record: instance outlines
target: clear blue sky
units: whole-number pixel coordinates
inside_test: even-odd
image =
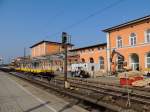
[[[23,56],[23,51],[24,47],[29,48],[33,44],[39,41],[44,40],[57,41],[61,41],[61,33],[56,33],[58,32],[67,31],[72,37],[72,43],[76,45],[76,47],[86,46],[88,45],[95,44],[103,42],[106,42],[106,38],[105,34],[101,30],[127,21],[148,15],[150,15],[150,0],[123,0],[118,4],[112,6],[114,7],[103,9],[118,0],[0,0],[0,56],[6,57],[6,59],[11,58],[17,56]],[[87,20],[82,22],[74,27],[65,29],[67,27],[81,20],[81,21],[88,16],[96,12],[101,11],[93,16]]]

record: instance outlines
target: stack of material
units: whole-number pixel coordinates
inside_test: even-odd
[[[124,72],[119,74],[118,76],[120,80],[120,85],[132,85],[132,83],[139,80],[143,80],[143,74],[141,72],[137,71],[131,71],[129,72]]]
[[[150,84],[150,79],[146,78],[148,79],[140,80],[136,81],[132,83],[133,86],[144,87],[145,86],[149,86]]]
[[[100,71],[95,71],[95,73],[94,73],[96,77],[106,76],[107,75],[106,71],[98,70]]]
[[[142,72],[136,71],[131,71],[129,72],[123,72],[119,74],[118,73],[118,78],[126,78],[129,77],[127,78],[139,77],[143,77],[144,74]]]

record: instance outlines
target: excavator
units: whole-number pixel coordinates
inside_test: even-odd
[[[126,64],[124,60],[124,56],[118,52],[114,50],[113,49],[111,56],[111,60],[110,60],[112,64],[111,67],[111,73],[113,76],[116,72],[116,68],[117,64],[119,64],[122,68],[122,70],[125,70],[124,66],[126,66]],[[115,54],[119,57],[119,59],[118,63],[117,63],[113,62],[113,58]]]

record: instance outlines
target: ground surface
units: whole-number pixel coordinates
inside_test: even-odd
[[[114,76],[111,76],[107,75],[105,76],[101,76],[93,78],[92,77],[88,78],[83,78],[83,79],[91,81],[96,81],[106,83],[115,84],[119,84],[120,82],[118,77]],[[55,73],[59,76],[57,77],[64,77],[64,74],[62,73],[57,72]],[[71,75],[68,71],[68,74],[67,74],[70,79],[71,77]],[[75,77],[78,78],[80,77]]]
[[[34,86],[27,82],[21,80],[5,73],[0,71],[0,112],[88,112],[85,110],[73,103],[72,104],[67,102],[60,98],[59,98],[56,96]]]
[[[89,78],[86,80],[92,81],[96,81],[105,83],[109,83],[112,84],[110,83],[115,84],[119,84],[119,78],[114,76],[108,76],[106,77],[99,77],[93,78]]]

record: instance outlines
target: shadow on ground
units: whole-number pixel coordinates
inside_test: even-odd
[[[50,103],[49,101],[46,102],[41,104],[29,109],[23,112],[32,112],[32,111],[42,107]]]
[[[61,109],[57,112],[62,112],[67,109],[71,108],[75,105],[79,104],[80,102],[80,100],[79,100],[75,102],[72,102],[66,105]]]

